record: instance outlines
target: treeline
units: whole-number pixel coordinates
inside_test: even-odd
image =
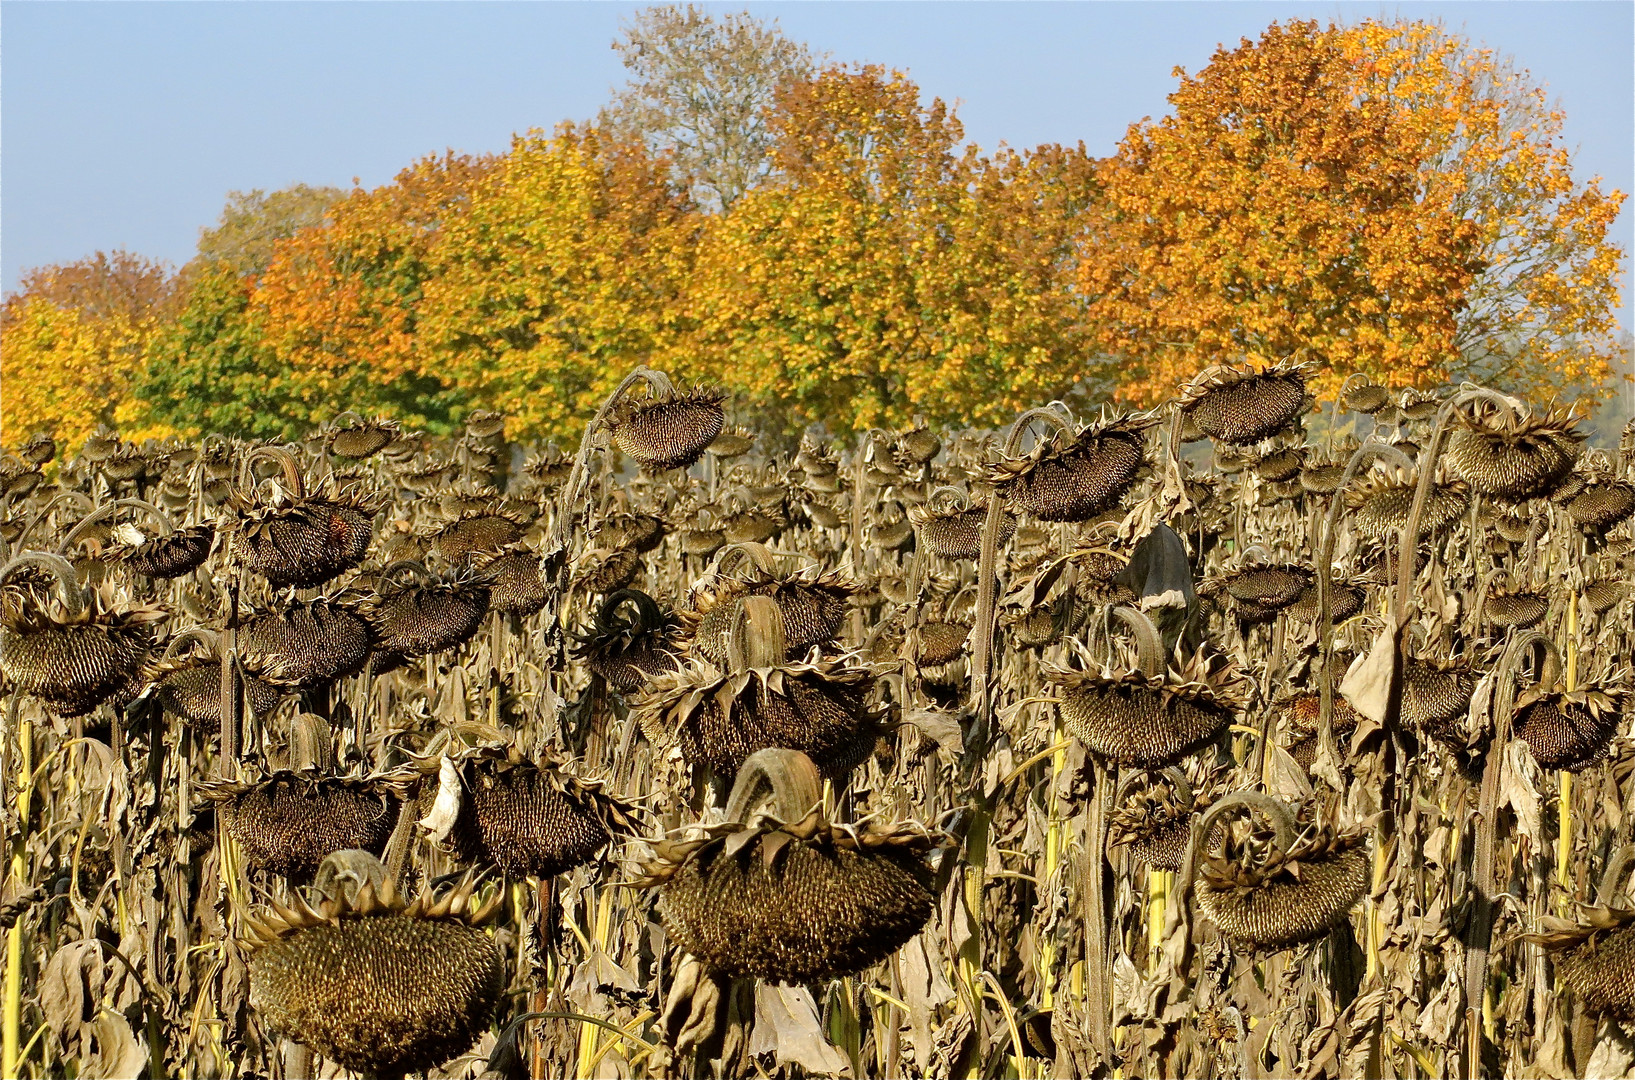
[[[503,155],[427,157],[375,190],[294,189],[237,196],[179,273],[123,252],[32,272],[3,305],[4,439],[11,446],[43,427],[74,445],[100,423],[134,437],[216,431],[284,439],[347,409],[444,432],[474,407],[502,410],[515,437],[566,437],[636,362],[729,387],[741,407],[786,430],[902,425],[918,413],[939,424],[989,425],[1043,400],[1154,400],[1207,364],[1243,357],[1315,359],[1332,382],[1356,370],[1399,387],[1471,377],[1537,396],[1609,391],[1620,354],[1615,317],[1620,249],[1606,238],[1624,196],[1575,179],[1544,93],[1492,54],[1426,23],[1276,24],[1181,80],[1168,117],[1134,124],[1113,157],[1094,160],[1082,146],[984,153],[967,144],[956,116],[897,71],[823,64],[757,21],[662,7],[640,17],[618,44],[633,72],[629,89],[595,120],[519,136]]]

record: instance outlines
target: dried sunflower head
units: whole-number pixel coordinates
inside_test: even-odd
[[[328,774],[316,769],[280,770],[265,774],[254,772],[235,780],[201,783],[195,788],[203,798],[216,805],[221,822],[243,847],[248,867],[299,883],[309,882],[325,857],[338,850],[361,849],[380,856],[397,821],[408,778],[400,773],[363,777]]]
[[[525,523],[511,513],[502,509],[491,508],[486,510],[467,511],[435,532],[431,539],[438,553],[451,562],[459,562],[476,555],[496,554],[521,541]]]
[[[987,478],[1000,498],[1011,508],[1045,521],[1079,522],[1088,519],[1116,505],[1135,482],[1145,462],[1145,431],[1159,422],[1155,414],[1125,415],[1085,427],[1070,438],[1065,431],[1039,442],[1029,454],[1003,460],[989,467]]]
[[[807,761],[805,783],[792,783],[780,775],[771,781],[778,806],[773,814],[732,814],[744,804],[745,775],[735,787],[728,816],[748,819],[700,829],[694,838],[653,842],[655,857],[643,866],[643,883],[660,890],[659,912],[672,939],[711,970],[732,977],[807,983],[856,974],[891,955],[922,929],[933,911],[932,872],[926,857],[937,841],[918,823],[887,825],[874,821],[858,826],[831,825],[817,808],[803,814],[790,807],[817,793],[816,771]],[[745,772],[766,760],[759,754]]]
[[[1309,770],[1315,761],[1320,739],[1321,695],[1317,692],[1300,692],[1285,699],[1276,706],[1291,737],[1287,750],[1301,767]],[[1348,741],[1358,725],[1359,717],[1355,710],[1337,691],[1333,697],[1331,718],[1332,732],[1342,756]]]
[[[478,572],[479,578],[488,585],[490,592],[489,606],[493,610],[521,617],[533,615],[543,608],[549,597],[541,573],[541,561],[531,550],[519,545],[481,563]]]
[[[1567,513],[1582,530],[1591,534],[1603,533],[1635,514],[1635,484],[1626,481],[1610,479],[1589,483],[1566,503]]]
[[[1088,672],[1045,666],[1040,669],[1046,681],[1056,688],[1062,699],[1061,716],[1068,730],[1091,752],[1114,764],[1151,769],[1173,764],[1218,736],[1244,706],[1242,679],[1222,658],[1200,651],[1181,669],[1168,668],[1161,674],[1149,675],[1139,670]]]
[[[243,621],[238,630],[238,646],[246,669],[275,686],[293,690],[316,690],[363,669],[375,640],[372,625],[354,602],[337,597],[300,602],[281,608],[259,610]]]
[[[83,590],[75,583],[68,593],[44,594],[13,577],[0,596],[0,672],[19,692],[35,697],[56,716],[73,717],[87,714],[106,701],[120,706],[135,699],[142,671],[152,655],[155,625],[169,614],[157,605],[128,605],[109,584],[95,590]],[[72,581],[72,570],[64,566],[61,571]]]
[[[457,861],[496,866],[509,879],[548,878],[592,861],[616,835],[629,833],[632,823],[630,807],[603,792],[601,783],[582,779],[565,770],[566,760],[550,754],[529,758],[509,743],[473,746],[450,755],[431,754],[419,762],[424,777],[419,803],[421,814],[434,813],[439,802],[459,806],[441,838]]]
[[[650,678],[644,691],[631,705],[649,739],[656,743],[675,742],[686,761],[709,766],[720,775],[734,775],[751,753],[768,748],[796,749],[811,758],[827,778],[842,778],[869,756],[880,734],[882,714],[868,704],[873,678],[867,670],[813,655],[803,662],[789,661],[781,607],[772,596],[748,595],[736,601],[726,666],[694,661],[675,672]]]
[[[357,487],[338,488],[326,482],[325,490],[312,497],[291,498],[278,491],[268,503],[252,497],[235,500],[236,516],[223,531],[229,533],[230,552],[238,562],[267,579],[274,586],[310,587],[322,584],[359,565],[367,553],[373,534],[373,522],[380,505],[377,498],[364,495]]]
[[[589,632],[579,638],[574,655],[586,661],[589,668],[621,694],[633,694],[641,689],[649,677],[676,670],[680,666],[683,649],[683,637],[678,622],[646,594],[637,590],[623,589],[608,595],[601,605]]]
[[[1221,829],[1222,846],[1208,852],[1199,869],[1196,885],[1200,909],[1235,944],[1257,950],[1275,951],[1320,938],[1341,921],[1367,890],[1371,875],[1365,829],[1341,831],[1304,815],[1298,820],[1285,809],[1272,811],[1273,829],[1251,828],[1245,833],[1229,828]],[[1224,800],[1204,816],[1206,824],[1212,823]],[[1275,802],[1261,795],[1252,805]]]
[[[689,595],[689,608],[678,615],[682,626],[692,639],[691,652],[718,665],[725,664],[738,601],[747,596],[770,596],[776,601],[783,616],[785,638],[790,658],[803,657],[811,648],[831,643],[843,623],[859,587],[839,574],[811,566],[791,574],[779,574],[767,566],[754,565],[740,572],[718,573],[695,584]]]
[[[1349,411],[1371,414],[1376,413],[1390,403],[1390,394],[1386,388],[1377,384],[1366,381],[1349,386],[1342,398],[1342,403]]]
[[[1552,408],[1543,413],[1524,416],[1485,403],[1459,412],[1456,425],[1449,434],[1445,456],[1453,473],[1477,492],[1512,503],[1547,495],[1568,475],[1580,454],[1584,437],[1577,429],[1579,418],[1569,409]]]
[[[290,904],[275,903],[246,921],[242,943],[248,954],[251,1005],[271,1032],[301,1042],[345,1068],[390,1080],[431,1068],[469,1049],[489,1027],[506,987],[506,968],[500,948],[480,927],[502,909],[505,891],[498,890],[479,906],[469,877],[438,899],[427,893],[406,904],[377,861],[361,851],[332,855],[318,872],[318,896],[312,901],[297,894]],[[366,859],[374,863],[372,872],[352,869]]]
[[[1549,606],[1548,594],[1532,591],[1495,588],[1485,598],[1481,615],[1484,622],[1494,626],[1509,629],[1519,629],[1532,626],[1544,618]]]
[[[154,699],[167,712],[180,717],[199,733],[208,734],[219,732],[221,715],[221,664],[215,649],[204,646],[196,646],[187,651],[151,664],[144,673],[144,680],[154,688]],[[245,698],[253,715],[260,717],[272,711],[281,699],[282,691],[254,675],[245,673],[243,680]]]
[[[1382,542],[1399,538],[1408,523],[1418,484],[1418,472],[1399,468],[1374,470],[1362,483],[1348,489],[1345,494],[1346,505],[1353,511],[1352,521],[1359,533],[1370,539]],[[1468,509],[1469,499],[1464,485],[1458,482],[1433,482],[1428,492],[1421,519],[1421,530],[1427,534],[1434,534],[1452,525]]]
[[[1276,363],[1258,370],[1218,368],[1195,380],[1181,394],[1182,413],[1215,441],[1235,446],[1251,445],[1282,430],[1299,415],[1306,402],[1305,376],[1306,364]]]
[[[481,576],[465,571],[446,578],[432,578],[403,585],[384,574],[377,586],[378,594],[362,609],[374,629],[374,649],[406,657],[419,657],[457,647],[475,635],[489,609],[490,586]]]
[[[1401,713],[1403,721],[1413,729],[1456,748],[1468,745],[1471,733],[1466,730],[1469,708],[1479,674],[1465,662],[1457,660],[1435,660],[1410,658],[1403,667]]]
[[[382,451],[396,439],[400,432],[400,424],[383,418],[376,418],[371,420],[356,420],[346,425],[333,428],[327,435],[325,441],[331,453],[339,457],[355,460],[367,459]]]
[[[1582,908],[1574,921],[1544,915],[1540,920],[1540,932],[1521,935],[1527,940],[1544,946],[1563,982],[1591,1013],[1622,1021],[1635,1021],[1635,910],[1599,906]]]
[[[698,460],[723,429],[725,392],[716,389],[695,388],[684,392],[642,398],[628,397],[621,400],[610,420],[614,441],[621,451],[631,456],[646,470],[656,472],[689,466]]]
[[[109,548],[108,554],[136,573],[152,578],[169,579],[186,575],[201,566],[208,557],[214,545],[215,527],[209,524],[200,524],[177,529],[150,537],[134,526],[124,524],[113,531],[114,545]]]
[[[1536,686],[1518,698],[1512,723],[1516,736],[1527,743],[1539,765],[1545,768],[1578,772],[1605,757],[1614,738],[1627,722],[1626,712],[1630,698],[1629,688],[1622,681],[1610,680],[1599,684],[1568,691],[1558,684]]]
[[[966,506],[940,498],[936,492],[922,504],[907,508],[907,518],[923,538],[928,550],[941,558],[974,560],[980,557],[981,535],[990,508],[986,501]],[[1017,528],[1015,517],[1002,509],[997,539],[1001,547],[1010,540]]]
[[[1160,771],[1132,772],[1120,783],[1113,810],[1108,819],[1108,848],[1128,846],[1132,858],[1140,864],[1171,872],[1181,870],[1194,816],[1206,810],[1214,801],[1228,770],[1195,768],[1190,778],[1178,768],[1171,767]]]

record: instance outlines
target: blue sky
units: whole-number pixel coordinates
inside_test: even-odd
[[[467,152],[503,150],[514,132],[593,114],[625,75],[609,44],[636,5],[620,3],[73,3],[8,0],[0,5],[0,278],[9,290],[26,268],[120,247],[179,264],[190,257],[200,228],[216,220],[228,191],[310,184],[380,184],[417,157],[451,148]],[[1131,122],[1165,113],[1175,66],[1199,70],[1219,43],[1257,36],[1270,21],[1299,17],[1352,20],[1381,15],[1434,18],[1512,56],[1561,103],[1579,176],[1598,175],[1625,192],[1635,190],[1635,6],[1627,0],[1516,1],[1505,3],[792,3],[747,5],[834,60],[878,62],[908,70],[926,94],[956,101],[969,138],[983,147],[1083,141],[1092,153],[1108,154]],[[1626,249],[1635,246],[1634,214],[1627,207],[1616,227]],[[721,13],[745,6],[712,4]]]

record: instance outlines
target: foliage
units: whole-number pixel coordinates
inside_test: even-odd
[[[916,86],[901,74],[867,66],[856,70],[831,69],[785,90],[769,119],[773,140],[773,180],[706,227],[688,303],[697,331],[692,345],[710,373],[761,406],[784,404],[791,426],[822,419],[833,429],[904,423],[917,411],[941,418],[965,412],[977,423],[992,422],[1038,392],[1061,394],[1075,383],[1084,346],[1066,271],[1077,219],[1088,199],[1092,169],[1083,152],[1049,148],[1028,156],[1006,153],[992,160],[961,144],[963,128],[940,100],[922,108]]]
[[[473,185],[492,167],[492,159],[448,154],[415,162],[391,183],[372,190],[357,189],[330,209],[331,224],[307,229],[277,244],[271,265],[256,283],[251,307],[267,329],[266,342],[302,386],[301,396],[331,412],[347,409],[388,415],[434,430],[447,430],[460,398],[421,363],[416,350],[417,308],[433,270],[429,258],[444,225],[464,211]]]
[[[1182,77],[1168,118],[1135,125],[1103,171],[1105,200],[1087,237],[1080,281],[1103,346],[1137,365],[1121,394],[1150,401],[1198,369],[1238,355],[1307,356],[1324,361],[1333,380],[1360,370],[1395,385],[1426,385],[1469,376],[1490,378],[1527,393],[1595,385],[1607,377],[1620,250],[1605,235],[1625,196],[1573,181],[1560,137],[1562,115],[1545,107],[1542,92],[1494,56],[1431,24],[1366,22],[1349,28],[1302,22],[1271,26],[1257,42],[1219,50],[1200,74]]]
[[[6,444],[18,444],[37,431],[47,431],[67,446],[76,447],[100,424],[113,425],[135,440],[166,433],[129,394],[130,382],[140,369],[145,345],[173,303],[174,281],[168,267],[121,250],[62,265],[39,268],[25,275],[18,292],[7,297],[0,315],[0,353],[3,357],[1,423]]]
[[[684,9],[673,6],[648,7],[636,15],[613,45],[631,75],[625,89],[600,114],[597,124],[622,141],[643,141],[652,153],[669,155],[701,204],[726,210],[765,176],[770,135],[764,116],[780,86],[812,74],[813,58],[806,46],[782,36],[775,19],[770,26],[744,12],[716,19],[690,4]]]
[[[225,264],[240,275],[260,274],[271,264],[275,242],[291,237],[302,229],[323,224],[329,207],[347,195],[343,189],[296,184],[269,194],[258,188],[249,192],[231,191],[216,226],[202,230],[197,248],[199,262],[206,266]]]
[[[599,123],[519,136],[501,156],[429,156],[378,188],[237,192],[176,281],[125,255],[40,271],[7,308],[8,421],[27,415],[77,431],[121,414],[196,431],[283,437],[346,408],[442,433],[473,407],[508,412],[516,435],[571,438],[618,375],[640,361],[723,384],[744,411],[785,436],[818,421],[834,432],[904,424],[917,414],[937,422],[991,424],[1039,400],[1152,402],[1207,365],[1244,356],[1320,360],[1322,391],[1354,371],[1414,387],[1473,377],[1533,396],[1603,388],[1614,374],[1619,249],[1606,234],[1625,196],[1573,180],[1558,113],[1506,62],[1426,23],[1278,24],[1180,80],[1170,117],[1133,126],[1114,158],[1093,162],[1080,146],[980,152],[942,101],[925,102],[907,76],[878,67],[812,69],[808,52],[754,19],[670,8],[644,11],[616,45],[634,75]],[[97,369],[96,397],[79,399],[88,368]]]
[[[425,295],[417,310],[420,362],[468,399],[508,413],[515,433],[569,438],[628,368],[673,336],[679,294],[687,277],[696,220],[691,203],[669,180],[669,161],[649,157],[639,145],[608,143],[597,129],[565,126],[552,138],[535,131],[521,138],[468,191],[463,211],[447,220],[427,258]]]
[[[326,415],[328,402],[318,408],[292,384],[291,373],[265,342],[260,319],[250,309],[252,287],[231,263],[193,264],[187,294],[178,316],[155,335],[147,350],[146,361],[133,386],[133,393],[145,403],[153,415],[189,438],[213,431],[253,437],[287,440]]]

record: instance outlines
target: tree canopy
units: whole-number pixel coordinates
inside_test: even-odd
[[[182,275],[123,253],[33,272],[4,306],[7,441],[19,442],[40,425],[72,439],[107,421],[142,430],[290,437],[343,409],[388,416],[439,433],[476,407],[504,411],[516,436],[572,439],[605,391],[638,362],[725,386],[745,409],[790,432],[817,421],[834,431],[903,424],[917,414],[942,423],[989,425],[1046,400],[1153,402],[1211,363],[1292,357],[1318,360],[1320,390],[1359,370],[1393,386],[1473,378],[1533,395],[1603,393],[1616,374],[1619,247],[1608,237],[1625,195],[1574,177],[1558,111],[1501,57],[1427,22],[1285,23],[1218,53],[1196,74],[1180,72],[1169,115],[1133,125],[1113,156],[1096,161],[1080,145],[982,151],[968,143],[954,110],[887,67],[827,65],[756,19],[665,7],[638,15],[618,44],[633,80],[595,122],[526,133],[496,156],[427,156],[377,188],[236,192]]]

